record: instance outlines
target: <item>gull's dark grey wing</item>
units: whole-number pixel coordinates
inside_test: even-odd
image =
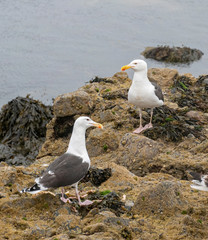
[[[83,161],[81,157],[71,154],[66,153],[53,161],[49,166],[42,176],[38,178],[38,183],[42,185],[43,187],[48,188],[56,188],[58,187],[71,185],[78,182],[80,180],[85,176],[89,168],[89,164]]]
[[[159,99],[160,100],[164,101],[164,97],[162,91],[160,87],[156,82],[152,81],[150,81],[155,88],[155,94]]]

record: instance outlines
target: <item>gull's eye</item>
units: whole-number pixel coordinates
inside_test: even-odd
[[[137,63],[133,63],[136,65],[137,65]]]
[[[89,121],[88,117],[86,120]]]

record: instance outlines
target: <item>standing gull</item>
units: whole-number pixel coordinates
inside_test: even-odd
[[[199,173],[194,172],[190,172],[190,174],[193,178],[192,182],[194,183],[191,186],[192,188],[204,191],[208,191],[208,175],[204,175]]]
[[[78,184],[81,179],[86,175],[90,166],[90,159],[86,148],[85,133],[87,128],[94,126],[94,127],[103,128],[101,124],[95,122],[88,117],[79,117],[74,124],[73,130],[67,151],[62,155],[54,160],[40,177],[35,179],[35,183],[32,187],[28,188],[24,188],[20,193],[27,192],[33,194],[45,190],[52,188],[55,188],[73,185],[75,186],[76,195],[80,206],[83,205],[88,205],[93,203],[92,201],[88,200],[81,202],[80,197],[78,190]],[[71,202],[69,198],[66,199],[64,196],[64,189],[62,188],[62,195],[61,200],[66,203],[67,201]]]
[[[130,68],[134,70],[134,74],[131,87],[130,88],[128,94],[128,101],[138,107],[140,116],[140,124],[139,128],[134,131],[134,133],[139,133],[149,128],[153,128],[152,121],[153,111],[154,107],[158,107],[163,105],[164,101],[164,100],[161,88],[157,84],[156,82],[149,81],[148,77],[147,76],[147,65],[145,61],[136,59],[138,60],[134,60],[129,64],[122,67],[121,70],[124,71]],[[151,113],[150,120],[149,124],[148,124],[143,127],[142,124],[142,108],[151,108]]]

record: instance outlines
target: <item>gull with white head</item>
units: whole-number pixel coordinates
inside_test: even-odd
[[[153,108],[162,106],[164,102],[162,91],[158,84],[155,82],[150,81],[147,76],[147,65],[145,61],[138,59],[136,59],[127,65],[123,66],[120,70],[124,71],[128,69],[133,69],[134,71],[134,75],[133,77],[131,86],[128,93],[128,102],[133,104],[137,107],[138,107],[140,115],[140,125],[138,129],[134,130],[135,131],[133,132],[138,134],[147,129],[153,127],[152,122],[153,112]],[[150,120],[149,124],[148,124],[143,127],[142,124],[142,108],[151,108],[151,113]]]
[[[35,181],[36,182],[32,187],[28,188],[24,188],[21,193],[27,192],[32,194],[40,192],[51,188],[55,188],[73,185],[75,186],[76,194],[78,201],[80,206],[92,204],[93,202],[89,200],[85,200],[84,202],[81,202],[80,197],[78,190],[78,184],[81,179],[84,178],[88,171],[90,166],[90,159],[86,147],[85,134],[86,130],[90,127],[94,127],[103,128],[101,124],[95,122],[88,117],[82,116],[75,121],[71,137],[67,151],[62,155],[54,160],[40,177],[36,178]],[[61,200],[66,203],[67,201],[71,202],[69,198],[66,199],[64,196],[64,191],[62,188],[62,195]]]

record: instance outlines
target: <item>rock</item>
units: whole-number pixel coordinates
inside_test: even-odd
[[[140,179],[136,176],[126,168],[115,163],[114,164],[111,160],[110,166],[112,171],[112,176],[99,187],[100,191],[106,191],[104,190],[109,189],[112,191],[118,192],[122,194],[122,198],[124,194],[128,194],[128,196],[133,197],[133,193],[135,188],[136,188],[138,183],[137,180]],[[110,164],[106,163],[106,167],[107,166]]]
[[[169,46],[161,46],[157,47],[147,47],[141,54],[145,56],[146,58],[150,58],[154,59],[158,61],[161,61],[173,63],[189,63],[193,61],[199,60],[202,57],[203,53],[203,52],[197,49],[192,49],[188,47],[174,47],[170,48]]]
[[[61,232],[66,231],[72,236],[76,235],[81,234],[82,230],[81,218],[78,216],[66,214],[61,214],[55,218],[55,222],[58,232],[63,231]]]
[[[100,122],[102,123],[111,121],[115,119],[115,113],[110,110],[108,110],[100,112]]]
[[[133,207],[132,211],[136,214],[143,214],[147,215],[151,214],[158,215],[164,214],[167,216],[175,215],[175,213],[181,209],[186,203],[183,198],[180,184],[176,182],[169,181],[165,181],[160,183],[159,183],[155,186],[149,187],[148,189],[144,190],[139,194],[134,206]]]
[[[89,114],[93,106],[93,102],[91,100],[90,95],[85,92],[80,90],[81,91],[76,91],[71,93],[67,93],[59,96],[55,99],[53,107],[55,116],[57,117],[61,117],[72,116],[78,114]]]
[[[204,153],[204,154],[208,153],[208,141],[206,138],[206,140],[192,148],[191,151],[196,154],[199,153]]]
[[[128,78],[128,74],[125,72],[118,72],[114,74],[113,76],[114,80],[115,78],[118,82],[125,83],[128,81],[132,81]]]
[[[125,99],[127,100],[128,98],[128,89],[124,88],[126,89],[121,89],[107,92],[102,95],[103,98],[109,100],[113,100],[118,98]]]
[[[178,76],[179,74],[177,70],[176,69],[162,68],[150,68],[148,71],[148,77],[150,81],[156,81],[161,87],[164,92],[164,88],[169,91],[170,91],[170,87],[173,85],[174,81]]]
[[[120,142],[120,151],[121,155],[117,159],[117,163],[122,165],[124,166],[136,175],[141,176],[143,171],[145,171],[143,167],[154,160],[154,158],[160,151],[161,145],[158,143],[148,138],[141,135],[132,134],[130,133],[126,133],[122,138]]]
[[[1,167],[1,173],[2,181],[5,187],[6,186],[12,187],[11,186],[15,183],[17,176],[17,171],[14,167],[8,166],[4,166],[6,167]]]
[[[61,240],[68,240],[69,238],[68,234],[61,234],[57,235],[52,236],[54,237],[49,238],[45,238],[45,240],[56,240],[54,239]]]
[[[105,232],[107,230],[107,226],[103,223],[97,223],[95,224],[89,225],[84,228],[83,231],[88,234],[90,234],[90,235],[95,233],[98,232]]]
[[[102,154],[107,152],[116,150],[117,149],[119,145],[118,140],[118,138],[115,132],[115,131],[108,129],[106,131],[104,127],[103,131],[100,131],[100,129],[95,129],[91,130],[87,140],[86,144],[88,151],[89,156],[92,157],[98,156]]]
[[[186,113],[186,116],[190,118],[191,119],[198,120],[196,121],[204,122],[205,121],[204,114],[202,112],[196,111],[190,111]]]

